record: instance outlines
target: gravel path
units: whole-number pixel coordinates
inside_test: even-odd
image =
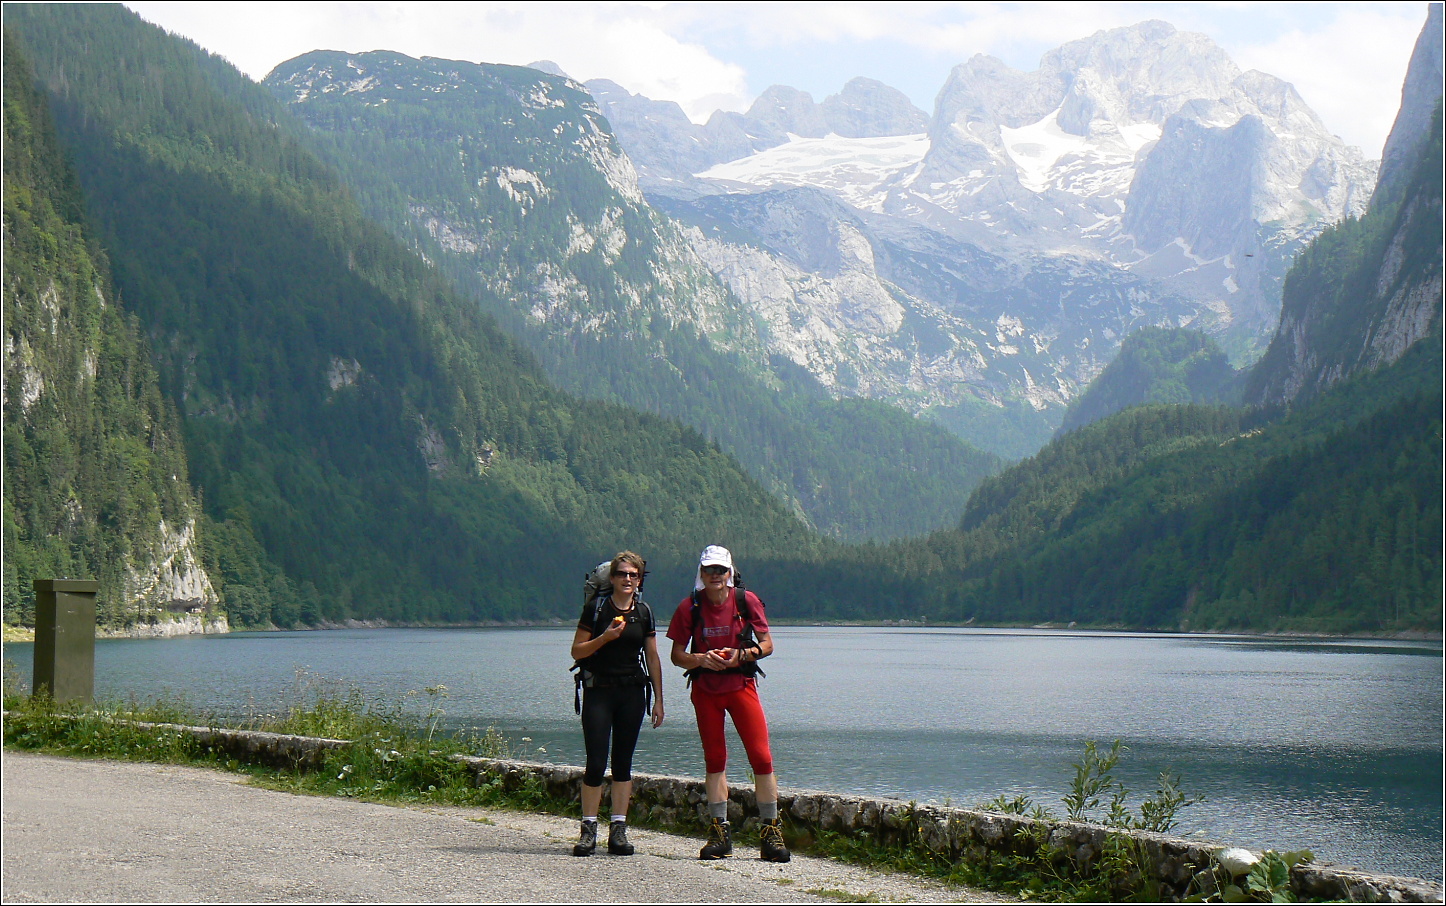
[[[696,860],[701,840],[630,828],[637,856],[572,858],[576,824],[571,819],[491,809],[394,807],[332,798],[299,796],[252,787],[237,775],[199,768],[119,762],[77,760],[6,751],[3,756],[3,871],[0,875],[0,898],[5,902],[266,902],[812,902],[829,901],[996,902],[999,896],[797,855],[785,866],[761,862],[752,847],[739,847],[734,857],[717,863]]]

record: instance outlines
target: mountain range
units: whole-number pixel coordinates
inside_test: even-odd
[[[1259,71],[1242,72],[1209,38],[1150,21],[1073,41],[1045,55],[1034,72],[1020,72],[982,54],[953,69],[928,117],[890,87],[860,78],[817,105],[806,93],[782,86],[770,87],[745,114],[716,113],[702,126],[691,124],[676,106],[630,94],[610,81],[588,82],[654,204],[696,227],[692,243],[763,323],[767,348],[808,370],[835,394],[889,399],[942,422],[977,446],[1016,458],[1044,441],[1072,398],[1104,368],[1125,335],[1142,326],[1193,327],[1214,336],[1240,366],[1256,359],[1268,344],[1279,316],[1282,280],[1291,259],[1309,239],[1334,222],[1363,213],[1375,184],[1376,164],[1332,135],[1289,84]],[[781,232],[774,224],[808,224],[829,205],[843,205],[849,229]],[[1007,411],[1014,404],[1028,430],[1000,436],[978,410]],[[889,269],[902,257],[919,263],[937,275],[927,286]],[[840,294],[856,299],[844,324],[834,298]],[[923,322],[936,343],[917,343],[911,326]]]
[[[5,620],[27,621],[29,579],[48,569],[99,575],[107,621],[130,625],[180,610],[246,627],[570,618],[580,571],[621,546],[644,550],[656,577],[674,584],[702,544],[727,541],[778,617],[1077,622],[1098,627],[1427,632],[1441,622],[1441,195],[1439,29],[1423,31],[1379,185],[1359,186],[1360,217],[1258,221],[1255,214],[1357,199],[1321,174],[1347,174],[1350,155],[1321,138],[1316,182],[1289,176],[1303,146],[1270,130],[1311,126],[1286,90],[1223,65],[1207,43],[1154,22],[1066,45],[1034,74],[1013,74],[980,57],[958,69],[921,134],[918,112],[885,86],[859,81],[821,104],[781,88],[748,115],[714,117],[744,155],[686,175],[660,175],[583,89],[556,72],[375,53],[314,52],[282,65],[259,87],[222,60],[111,5],[5,6]],[[1270,350],[1246,370],[1230,327],[1248,314],[1122,252],[1156,195],[1118,200],[1118,222],[1071,238],[1063,222],[1104,202],[1061,174],[1117,173],[1105,147],[1205,80],[1217,97],[1185,99],[1135,153],[1131,186],[1144,181],[1160,148],[1196,148],[1204,163],[1288,177],[1241,180],[1236,234],[1190,207],[1182,175],[1176,225],[1208,229],[1185,249],[1260,239],[1259,251],[1216,259],[1243,293],[1255,259],[1295,242],[1305,249],[1283,280],[1282,327],[1250,342]],[[818,160],[810,143],[871,143],[873,157],[836,160],[833,185],[754,185],[716,172]],[[1100,146],[1031,171],[1016,160],[1042,121]],[[906,154],[918,157],[882,194],[849,195],[856,171],[888,172]],[[1165,99],[1152,106],[1119,86],[1149,77]],[[958,439],[970,435],[1018,463],[1006,467]],[[1060,216],[998,228],[1045,202]]]
[[[996,467],[996,459],[887,404],[866,399],[834,400],[801,368],[775,367],[758,331],[757,320],[697,255],[682,229],[645,202],[631,164],[588,95],[566,79],[526,68],[407,57],[391,53],[346,54],[324,50],[278,65],[263,84],[309,128],[317,152],[341,173],[370,215],[438,267],[536,356],[551,379],[581,397],[615,401],[688,423],[728,452],[811,526],[842,540],[867,540],[916,534],[949,524],[978,481]]]

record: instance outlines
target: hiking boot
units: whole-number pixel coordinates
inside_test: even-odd
[[[762,822],[760,829],[761,842],[760,853],[762,861],[782,863],[790,862],[791,855],[783,840],[780,818]]]
[[[573,856],[591,856],[596,849],[597,839],[597,823],[593,821],[583,821],[581,825],[581,829],[579,841],[573,848]]]
[[[701,849],[699,855],[699,860],[709,860],[725,858],[731,855],[732,849],[730,829],[728,822],[715,818],[710,825],[708,841]]]
[[[627,839],[627,826],[625,822],[619,821],[611,822],[608,844],[608,854],[623,856],[630,856],[634,854],[635,848]]]

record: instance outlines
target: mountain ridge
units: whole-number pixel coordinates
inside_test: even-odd
[[[536,354],[551,378],[573,394],[616,401],[684,420],[724,447],[808,522],[836,538],[862,540],[921,533],[945,524],[994,461],[933,426],[872,400],[846,404],[829,398],[812,378],[776,364],[760,338],[756,319],[704,264],[682,230],[646,204],[598,109],[576,84],[528,70],[385,53],[314,52],[279,65],[267,79],[268,88],[310,125],[321,152],[341,171],[374,218],[430,259]],[[876,435],[889,437],[901,455],[871,467],[876,493],[843,497],[864,450]]]
[[[1221,343],[1238,365],[1262,353],[1278,321],[1281,286],[1289,259],[1327,224],[1365,210],[1376,166],[1331,135],[1288,83],[1262,72],[1242,72],[1210,38],[1151,21],[1074,40],[1045,54],[1037,70],[1022,73],[981,54],[953,69],[922,134],[869,139],[821,138],[816,116],[790,134],[750,119],[749,140],[709,146],[708,126],[694,126],[677,110],[661,117],[657,103],[611,86],[594,94],[629,156],[639,159],[640,184],[648,196],[680,217],[687,206],[752,205],[751,196],[810,186],[882,219],[922,226],[984,251],[1023,262],[1065,258],[1112,267],[1121,286],[1146,285],[1149,296],[1176,301],[1143,304],[1139,317],[1151,326],[1200,328]],[[711,261],[728,263],[730,285],[763,319],[771,352],[787,356],[832,389],[859,363],[800,356],[780,313],[804,311],[825,323],[830,315],[786,284],[772,264],[746,274],[736,264],[750,252],[719,254],[712,237]],[[1051,365],[1047,382],[1031,369],[1034,386],[1062,378],[1058,396],[1037,412],[1036,437],[1048,436],[1071,397],[1097,373],[1127,331],[1094,337],[1089,351],[1055,342],[1053,322],[1038,322],[1039,314],[1012,310],[1024,338],[1084,366]],[[767,106],[800,118],[811,109],[782,87],[771,90]],[[1019,374],[1002,398],[1040,402],[1030,383]],[[979,384],[971,408],[1000,406],[1000,390]],[[954,403],[939,399],[910,409],[920,415]],[[778,286],[766,299],[743,287]],[[925,298],[926,307],[947,311],[945,299]],[[999,450],[966,429],[969,442]],[[973,351],[961,341],[954,354],[968,358]]]

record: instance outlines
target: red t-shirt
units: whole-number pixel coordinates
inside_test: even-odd
[[[742,617],[735,604],[736,590],[730,587],[728,596],[722,605],[711,604],[704,593],[700,591],[699,622],[695,632],[692,615],[693,605],[691,595],[683,600],[673,615],[666,635],[670,640],[688,644],[691,652],[697,654],[714,649],[739,647],[738,636],[743,627]],[[740,690],[753,679],[738,673],[724,673],[703,669],[693,679],[693,688],[706,693],[724,693]],[[759,634],[769,632],[763,601],[750,591],[745,591],[748,619],[756,641]]]

